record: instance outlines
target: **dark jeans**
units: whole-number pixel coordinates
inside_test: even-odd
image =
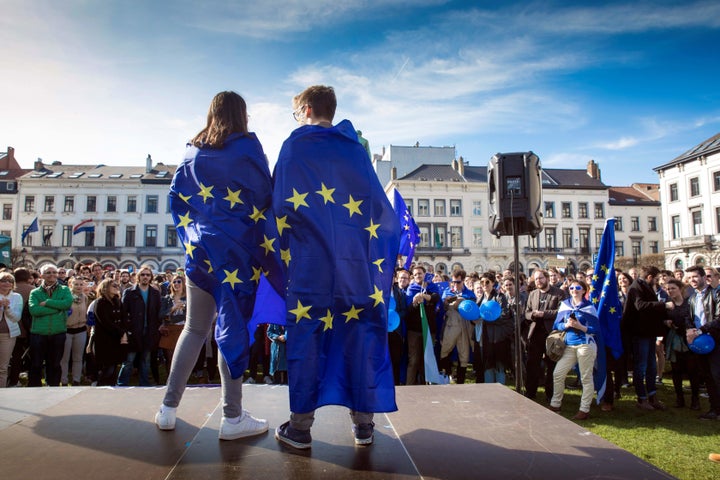
[[[672,370],[672,378],[675,392],[677,397],[679,398],[684,396],[682,383],[684,374],[688,377],[691,385],[691,399],[698,399],[699,395],[699,356],[692,352],[675,352],[676,362],[671,362]]]
[[[656,341],[656,337],[632,337],[632,344],[634,361],[633,376],[633,383],[638,400],[645,400],[656,394],[656,381],[657,369],[655,347]]]
[[[403,352],[404,340],[401,334],[396,332],[390,332],[388,335],[389,352],[393,370],[394,384],[399,386],[401,383],[401,368]]]
[[[720,414],[720,346],[716,346],[713,351],[708,354],[702,355],[698,355],[699,359],[699,369],[700,378],[705,381],[709,398],[710,405],[710,409]]]
[[[546,347],[545,340],[542,336],[536,336],[527,342],[526,391],[526,396],[534,399],[536,396],[541,377],[544,375],[545,394],[548,401],[553,397],[553,374],[556,363],[550,360],[545,354]]]
[[[31,363],[28,382],[28,387],[38,387],[42,386],[42,376],[43,364],[45,367],[45,377],[47,386],[59,386],[61,377],[61,361],[64,350],[66,333],[59,333],[61,334],[49,335],[30,334],[30,349]]]
[[[29,337],[20,338],[22,337],[17,337],[14,349],[11,358],[8,373],[8,386],[14,386],[18,384],[20,372],[29,371],[30,367],[29,342]]]

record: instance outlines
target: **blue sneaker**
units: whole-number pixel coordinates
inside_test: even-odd
[[[367,446],[372,444],[374,439],[374,423],[370,423],[353,425],[352,430],[354,434],[355,444],[362,446]]]
[[[275,438],[282,443],[283,443],[297,449],[307,449],[311,448],[312,438],[309,430],[305,431],[295,429],[291,427],[289,421],[276,428],[275,434]]]

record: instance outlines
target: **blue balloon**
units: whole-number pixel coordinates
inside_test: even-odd
[[[458,307],[458,311],[461,317],[468,321],[472,321],[477,320],[480,316],[480,310],[478,306],[474,301],[470,300],[463,300]]]
[[[392,309],[388,311],[388,332],[391,332],[395,330],[399,327],[400,323],[400,318],[398,312],[393,309]]]
[[[697,354],[707,354],[713,351],[715,347],[715,342],[712,336],[706,333],[699,336],[689,345],[691,351]]]
[[[497,301],[493,300],[488,301],[483,303],[479,308],[479,312],[480,316],[484,321],[489,322],[494,322],[500,317],[501,313],[501,306]]]
[[[388,309],[391,311],[395,311],[396,309],[396,301],[394,296],[391,292],[391,294],[389,298],[389,304]]]

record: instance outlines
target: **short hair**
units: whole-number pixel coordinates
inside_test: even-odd
[[[486,279],[490,281],[493,285],[496,281],[496,277],[495,274],[491,271],[490,271],[483,273],[480,277],[480,279]]]
[[[32,276],[29,270],[23,267],[19,267],[14,270],[14,277],[16,282],[27,282]]]
[[[650,276],[656,277],[660,272],[660,270],[656,267],[652,265],[645,265],[640,268],[640,273],[641,277],[643,280]]]
[[[588,288],[588,284],[585,281],[576,279],[571,281],[571,283],[575,283],[579,285],[583,288],[583,291],[587,292],[589,287]]]
[[[667,280],[665,284],[666,286],[670,284],[674,285],[680,289],[682,292],[686,287],[683,283],[683,282],[675,278],[672,278]]]
[[[10,279],[13,286],[14,288],[15,282],[15,278],[12,273],[9,272],[11,271],[3,271],[5,272],[0,272],[0,280],[5,279]]]
[[[420,264],[418,264],[414,266],[413,265],[412,270],[419,269],[420,269],[424,272],[422,273],[427,273],[427,269],[422,265]]]
[[[295,109],[308,104],[313,110],[316,117],[324,118],[330,121],[334,118],[337,105],[337,101],[333,87],[321,85],[316,85],[307,88],[302,92],[293,98],[293,105]]]
[[[39,270],[40,274],[45,274],[48,269],[52,268],[56,270],[58,270],[57,269],[56,265],[49,263],[42,265]]]
[[[696,273],[700,276],[705,278],[706,274],[704,267],[698,265],[694,265],[694,266],[689,267],[684,271],[687,273]]]
[[[549,276],[548,271],[547,271],[543,269],[535,269],[533,272],[532,277],[534,278],[536,274],[540,273],[541,274],[546,278],[550,277]]]
[[[461,268],[455,268],[451,273],[452,278],[453,277],[459,277],[463,280],[466,278],[467,274],[465,270]]]

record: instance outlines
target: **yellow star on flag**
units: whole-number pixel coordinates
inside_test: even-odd
[[[331,312],[328,308],[326,316],[320,318],[320,322],[321,321],[325,324],[323,330],[324,331],[329,330],[327,329],[332,329],[332,323],[334,319],[334,317]]]
[[[303,318],[311,319],[309,312],[312,306],[303,306],[299,299],[297,302],[297,308],[288,311],[296,316],[296,324]]]
[[[227,196],[222,199],[226,200],[230,202],[230,208],[232,209],[235,205],[236,204],[241,204],[245,203],[240,199],[241,188],[236,191],[232,191],[229,187],[226,187],[228,194]]]
[[[287,215],[286,215],[282,217],[276,217],[276,224],[278,232],[278,233],[281,237],[284,229],[291,229],[291,227],[287,222]]]
[[[382,224],[374,224],[372,218],[369,226],[364,229],[370,232],[370,238],[378,238],[377,231],[378,227]]]
[[[329,189],[326,187],[324,183],[321,183],[321,190],[314,192],[322,196],[324,200],[324,204],[327,204],[328,202],[335,203],[335,201],[332,195],[336,189],[335,188]]]
[[[262,268],[257,268],[253,267],[251,267],[253,271],[253,274],[250,280],[259,283],[260,278],[262,274],[263,273]]]
[[[307,193],[300,194],[297,190],[293,188],[293,196],[285,200],[293,204],[295,212],[300,206],[304,206],[309,207],[305,200]]]
[[[341,314],[346,317],[346,321],[345,323],[349,322],[351,319],[355,319],[359,320],[359,313],[363,311],[365,309],[358,309],[353,305],[352,305],[350,310]]]
[[[280,250],[281,254],[281,260],[285,262],[286,266],[289,266],[291,259],[290,249],[286,249],[282,249]]]
[[[210,260],[206,259],[204,261],[208,266],[208,273],[212,273],[213,271],[213,269]]]
[[[184,242],[185,251],[186,255],[187,255],[191,258],[193,258],[193,252],[197,247],[198,246],[193,246],[190,242],[186,242],[185,244]]]
[[[258,210],[256,206],[253,206],[253,213],[249,215],[251,219],[253,219],[256,224],[260,219],[266,220],[266,216],[265,218],[264,213],[267,209],[259,210]]]
[[[199,193],[197,194],[203,198],[203,203],[206,203],[207,199],[210,198],[214,198],[214,196],[211,192],[211,191],[214,187],[215,186],[210,186],[206,187],[203,183],[200,183],[200,187],[201,189]]]
[[[191,222],[192,224],[192,220],[190,217],[190,213],[188,210],[185,215],[181,215],[179,216],[179,220],[180,220],[177,226],[179,228],[186,228]]]
[[[274,248],[272,245],[276,239],[269,239],[265,234],[264,236],[264,241],[260,246],[264,248],[265,252],[266,256],[269,252],[275,252]]]
[[[372,263],[376,265],[379,271],[379,273],[383,273],[383,271],[381,265],[384,261],[383,257],[373,262]]]
[[[178,192],[178,195],[180,199],[184,201],[184,202],[189,204],[189,201],[191,197],[191,195],[183,195],[183,194]]]
[[[231,272],[227,270],[223,270],[226,276],[222,283],[230,283],[231,287],[231,289],[234,289],[236,283],[243,283],[242,280],[238,279],[237,277],[238,269],[235,269],[235,270]]]
[[[597,281],[599,277],[598,276],[597,274],[593,274],[592,279],[592,281]]]
[[[605,274],[609,273],[609,268],[605,265],[601,265],[601,269]]]
[[[353,195],[349,195],[349,199],[348,203],[342,205],[348,209],[350,218],[355,213],[362,215],[362,213],[360,210],[360,204],[364,201],[362,200],[355,201],[352,196]]]
[[[615,314],[617,310],[615,310],[617,309],[613,306],[609,308],[609,313],[611,314]]]
[[[600,300],[596,297],[592,299],[592,303],[595,304],[597,304],[599,301]]]
[[[380,304],[384,304],[383,294],[382,290],[379,290],[377,286],[374,285],[374,294],[368,296],[376,301],[375,302],[373,306],[376,307]]]

